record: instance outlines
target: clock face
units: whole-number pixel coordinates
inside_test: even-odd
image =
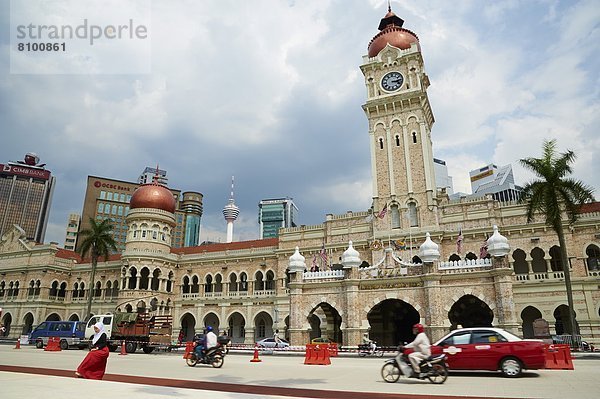
[[[403,83],[404,79],[402,74],[398,72],[389,72],[382,78],[381,85],[384,90],[389,91],[395,91],[401,88]]]

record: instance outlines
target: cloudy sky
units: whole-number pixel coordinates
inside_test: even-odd
[[[11,67],[11,1],[0,0],[0,163],[23,159],[25,152],[36,152],[57,178],[46,241],[63,242],[68,214],[82,210],[86,179],[89,174],[134,182],[145,167],[158,164],[168,171],[169,187],[204,193],[201,240],[224,241],[226,228],[221,211],[228,199],[231,175],[236,175],[235,199],[242,212],[236,224],[235,240],[258,239],[258,203],[261,199],[289,196],[298,204],[300,224],[321,224],[326,214],[366,210],[371,204],[371,180],[367,123],[361,107],[365,100],[365,88],[359,66],[387,6],[387,0],[252,0],[152,1],[147,41],[138,41],[126,56],[113,56],[114,65],[134,54],[138,73],[108,74],[102,69],[85,73],[69,73],[67,57],[54,56],[54,64],[37,60],[33,74]],[[446,160],[456,191],[470,192],[468,171],[493,162],[499,166],[512,163],[518,185],[532,178],[515,163],[522,157],[540,155],[543,139],[557,139],[560,149],[572,149],[578,154],[574,175],[598,190],[600,179],[599,73],[600,69],[600,8],[597,1],[502,0],[401,0],[392,2],[392,8],[419,37],[430,81],[429,96],[436,120],[432,133],[435,156]],[[86,17],[116,23],[135,14],[126,1],[115,5],[106,0],[101,11],[88,7]],[[32,16],[49,16],[48,10],[30,9]]]

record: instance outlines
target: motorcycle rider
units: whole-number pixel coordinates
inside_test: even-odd
[[[427,336],[424,332],[424,326],[419,323],[414,325],[412,331],[416,336],[412,342],[402,347],[406,349],[411,348],[415,350],[408,355],[411,365],[416,377],[421,378],[425,377],[427,373],[421,373],[419,363],[423,360],[428,358],[431,354],[430,346],[431,346],[430,342]],[[401,364],[401,359],[402,353],[400,350],[396,358],[398,364]]]
[[[205,357],[209,350],[217,346],[218,346],[217,336],[213,331],[213,327],[211,326],[207,326],[206,329],[207,332],[204,337],[204,348],[202,352],[202,361]]]
[[[363,335],[362,339],[362,343],[370,348],[370,350],[369,354],[373,354],[374,353],[376,349],[376,345],[375,342],[370,339],[368,335],[368,332],[365,332]]]

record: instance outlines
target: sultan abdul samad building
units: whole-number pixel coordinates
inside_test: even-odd
[[[229,332],[235,342],[253,343],[279,329],[295,346],[324,335],[344,345],[356,345],[364,332],[383,346],[411,339],[411,325],[420,321],[435,340],[456,326],[497,326],[531,338],[534,334],[532,322],[540,317],[549,322],[551,335],[570,332],[563,269],[571,268],[576,322],[583,338],[600,345],[600,202],[583,206],[578,223],[565,229],[570,265],[561,264],[557,235],[539,219],[527,224],[524,205],[498,202],[487,196],[450,201],[446,193],[435,188],[431,130],[435,119],[426,93],[430,82],[425,70],[418,35],[402,27],[403,21],[390,11],[382,20],[360,67],[366,84],[366,101],[363,107],[368,123],[373,184],[373,207],[368,211],[326,216],[323,224],[281,229],[280,238],[173,249],[174,201],[169,190],[155,183],[142,186],[133,195],[127,217],[128,234],[124,251],[99,264],[93,293],[93,314],[122,311],[173,315],[175,337],[181,326],[188,338],[207,325]],[[78,320],[84,318],[91,268],[90,261],[53,245],[39,245],[26,240],[22,229],[15,227],[4,234],[0,242],[0,307],[4,308],[2,318],[10,337],[16,337],[46,319]],[[330,270],[308,271],[324,246],[333,266]],[[488,237],[488,255],[479,250]],[[458,248],[459,229],[462,229],[462,245]]]

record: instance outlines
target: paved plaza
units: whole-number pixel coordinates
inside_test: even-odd
[[[78,397],[145,398],[192,397],[231,398],[276,398],[280,397],[335,398],[455,397],[534,398],[597,398],[600,385],[598,375],[600,368],[600,356],[581,357],[574,360],[575,371],[543,370],[526,372],[521,379],[506,379],[496,373],[476,372],[452,372],[444,385],[434,385],[426,381],[402,379],[394,384],[385,383],[379,374],[384,359],[343,356],[332,359],[331,366],[309,366],[303,364],[303,357],[278,353],[272,355],[262,354],[260,363],[249,363],[253,353],[233,353],[227,356],[223,368],[217,369],[207,366],[187,367],[181,353],[132,354],[123,356],[111,352],[104,381],[81,380],[73,377],[73,372],[87,352],[78,350],[47,352],[28,346],[17,351],[8,345],[0,345],[0,382],[2,398],[34,398],[46,391],[60,392],[63,397]]]

